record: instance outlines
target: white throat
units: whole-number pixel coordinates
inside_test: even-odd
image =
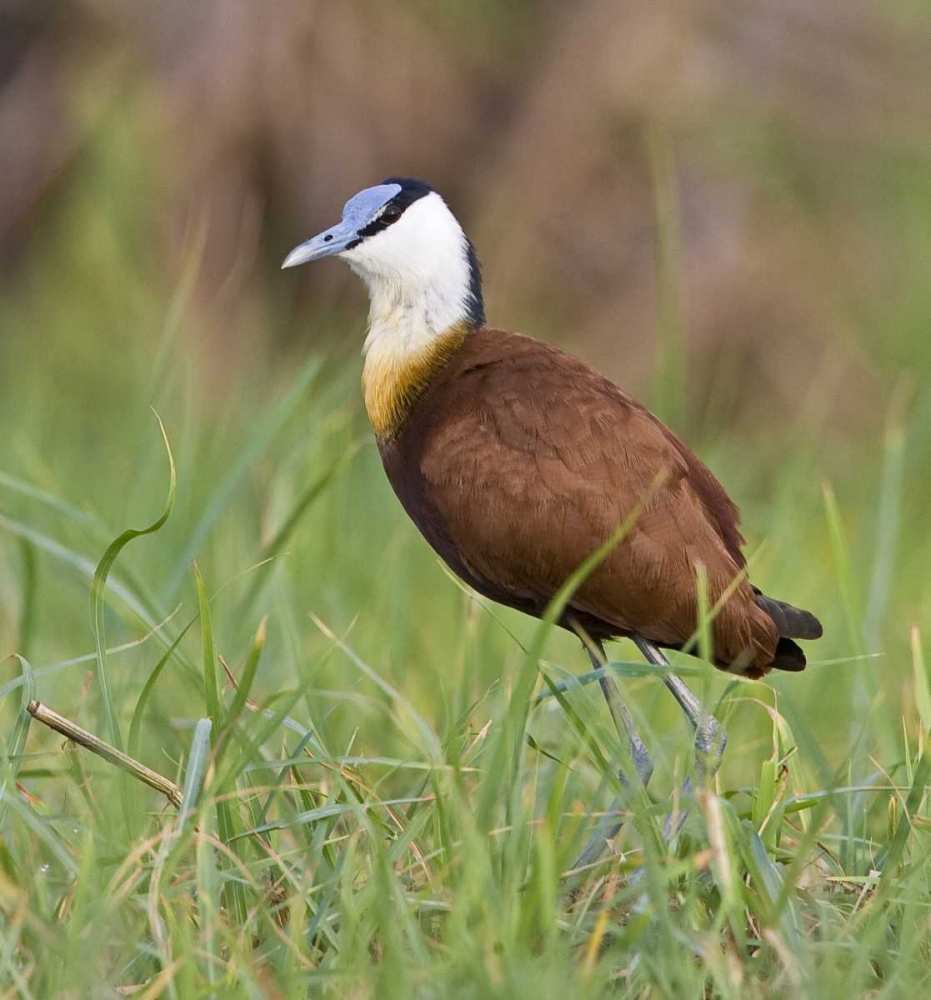
[[[457,221],[439,195],[433,191],[408,207],[398,222],[341,255],[365,281],[370,295],[369,328],[363,350],[369,361],[394,359],[399,362],[421,354],[449,329],[470,319],[472,298],[472,272],[467,239]]]

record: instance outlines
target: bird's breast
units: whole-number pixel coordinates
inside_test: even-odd
[[[414,342],[398,334],[382,336],[373,339],[366,353],[362,379],[365,407],[376,436],[380,441],[393,439],[409,414],[412,407],[470,334],[470,326],[456,324],[429,338]]]

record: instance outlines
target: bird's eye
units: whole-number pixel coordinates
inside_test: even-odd
[[[402,216],[402,209],[398,206],[394,204],[388,204],[378,220],[386,224],[390,224],[395,222]]]

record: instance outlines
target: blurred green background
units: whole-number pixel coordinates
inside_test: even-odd
[[[781,3],[770,4],[344,3],[9,3],[0,7],[0,260],[0,469],[88,513],[81,523],[5,485],[0,512],[97,561],[104,538],[153,517],[164,497],[166,470],[151,405],[162,415],[180,465],[179,505],[164,533],[136,543],[133,557],[165,614],[192,595],[186,565],[196,556],[214,589],[251,567],[308,485],[356,441],[365,445],[295,526],[283,558],[246,618],[239,603],[250,582],[234,585],[217,610],[226,643],[235,646],[284,592],[289,615],[272,615],[270,687],[313,667],[315,635],[307,610],[354,631],[354,641],[432,714],[439,692],[463,686],[472,697],[507,672],[508,642],[481,616],[492,649],[464,671],[455,656],[464,600],[403,516],[377,465],[357,389],[366,302],[360,284],[337,262],[280,275],[278,264],[291,246],[334,221],[349,194],[394,172],[424,177],[442,191],[480,249],[490,321],[553,341],[582,355],[654,408],[706,458],[742,507],[751,552],[762,545],[756,577],[766,589],[821,614],[827,637],[809,652],[814,660],[884,653],[774,683],[845,749],[857,725],[851,699],[877,697],[890,714],[909,713],[908,626],[929,624],[927,509],[931,451],[931,59],[931,18],[922,4]],[[24,622],[23,549],[10,531],[0,534],[0,651],[24,651],[40,665],[86,651],[86,593],[59,559],[36,549],[30,621]],[[850,577],[842,582],[825,513],[822,484],[831,483],[849,547]],[[258,445],[254,439],[309,363],[321,370]],[[132,693],[142,666],[127,655],[119,680]],[[80,682],[61,675],[48,685],[56,695]],[[528,624],[503,613],[519,634]]]

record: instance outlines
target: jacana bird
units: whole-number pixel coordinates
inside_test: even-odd
[[[341,256],[369,287],[370,311],[363,374],[364,400],[388,479],[408,515],[448,566],[479,594],[537,617],[575,570],[628,523],[628,529],[573,594],[559,623],[583,636],[594,665],[604,665],[604,640],[631,637],[650,662],[669,666],[660,649],[683,649],[693,639],[699,620],[698,566],[702,566],[709,599],[718,609],[710,627],[715,666],[747,678],[759,678],[772,669],[800,672],[807,662],[795,640],[821,637],[821,625],[812,614],[765,595],[747,579],[737,508],[709,469],[653,414],[579,358],[526,336],[486,326],[479,264],[472,245],[442,197],[423,181],[397,176],[357,194],[346,203],[339,223],[292,250],[283,268],[331,256]],[[676,674],[664,671],[663,678],[696,730],[696,745],[710,767],[717,768],[727,736]],[[602,670],[601,687],[642,781],[648,781],[653,766],[613,680]]]

